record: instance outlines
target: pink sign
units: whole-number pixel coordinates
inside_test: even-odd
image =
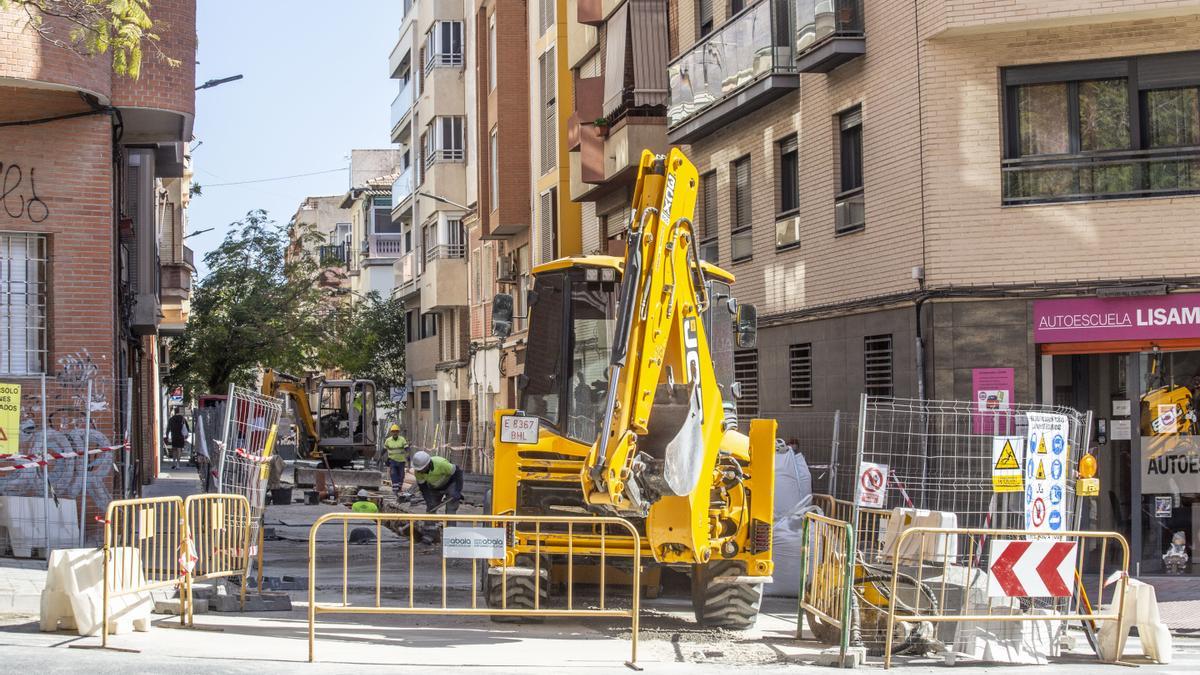
[[[1014,395],[1014,368],[977,368],[972,370],[972,386],[974,403],[973,432],[977,434],[996,434],[1005,433],[1009,424],[1010,412]]]
[[[1034,300],[1033,315],[1034,339],[1036,343],[1083,342],[1185,338],[1200,338],[1200,293],[1136,297]]]

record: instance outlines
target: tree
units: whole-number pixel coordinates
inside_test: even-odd
[[[204,257],[210,271],[194,288],[191,316],[183,335],[173,343],[174,365],[169,376],[173,384],[184,386],[189,392],[222,393],[232,384],[251,386],[260,366],[295,372],[326,362],[324,345],[330,342],[343,323],[343,304],[316,283],[319,272],[315,261],[303,256],[290,260],[285,256],[289,241],[286,230],[267,218],[265,211],[255,210],[233,225],[220,246]],[[302,232],[301,237],[320,237],[310,232]]]
[[[390,390],[404,387],[406,376],[405,345],[405,307],[399,299],[383,298],[376,292],[372,292],[359,302],[346,305],[342,310],[335,336],[323,356],[330,363],[342,370],[351,378],[372,380],[377,387],[377,406],[394,414],[398,404],[391,400]]]
[[[85,56],[94,56],[112,53],[112,68],[115,73],[135,79],[139,77],[144,48],[148,46],[154,50],[157,57],[176,68],[180,61],[168,57],[159,47],[160,36],[153,32],[154,24],[149,15],[150,0],[0,0],[0,10],[16,7],[24,11],[31,27],[40,37],[57,46]]]

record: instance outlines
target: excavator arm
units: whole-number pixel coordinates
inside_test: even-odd
[[[264,372],[260,389],[262,394],[273,397],[286,396],[290,398],[295,408],[303,432],[308,439],[307,448],[315,451],[319,444],[320,438],[314,417],[309,404],[308,393],[300,379],[294,376],[267,368]]]

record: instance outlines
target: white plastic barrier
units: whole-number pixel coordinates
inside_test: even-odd
[[[100,549],[64,549],[51,552],[48,564],[46,585],[42,594],[40,627],[42,631],[75,630],[80,635],[94,635],[99,633],[103,619],[103,588],[104,552]],[[120,633],[132,628],[143,632],[149,630],[153,602],[148,591],[110,597],[109,632]],[[142,567],[139,550],[132,548],[113,548],[112,553],[114,564],[110,569],[113,575],[127,569],[140,576]]]
[[[1130,627],[1136,626],[1144,655],[1159,664],[1169,664],[1172,660],[1173,640],[1168,626],[1161,622],[1156,597],[1156,590],[1153,586],[1129,577],[1125,594],[1123,619],[1119,626],[1117,621],[1100,621],[1099,638],[1102,659],[1114,661],[1123,655]],[[1118,582],[1120,573],[1116,573],[1106,580],[1105,586]]]

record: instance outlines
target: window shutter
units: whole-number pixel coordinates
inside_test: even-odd
[[[624,98],[629,22],[629,4],[625,3],[615,12],[606,24],[606,38],[604,72],[604,97],[603,112],[605,116],[609,116],[621,106]]]
[[[812,405],[812,348],[811,343],[790,345],[789,352],[789,364],[790,404],[794,406]]]
[[[892,334],[869,336],[864,338],[864,376],[865,391],[868,396],[890,398],[894,395]]]
[[[555,259],[554,233],[555,217],[554,192],[552,190],[541,194],[539,198],[539,264],[551,261]]]
[[[556,70],[555,51],[553,47],[539,58],[541,114],[540,147],[541,173],[545,174],[553,170],[556,165],[557,156],[556,101]]]
[[[738,418],[746,420],[757,415],[759,410],[758,352],[754,349],[735,351],[734,356],[734,379],[741,384],[742,396],[736,401]],[[744,428],[748,429],[750,425],[746,424]]]
[[[735,228],[750,226],[752,222],[751,196],[750,191],[750,159],[746,157],[735,163],[735,199],[736,217]]]

